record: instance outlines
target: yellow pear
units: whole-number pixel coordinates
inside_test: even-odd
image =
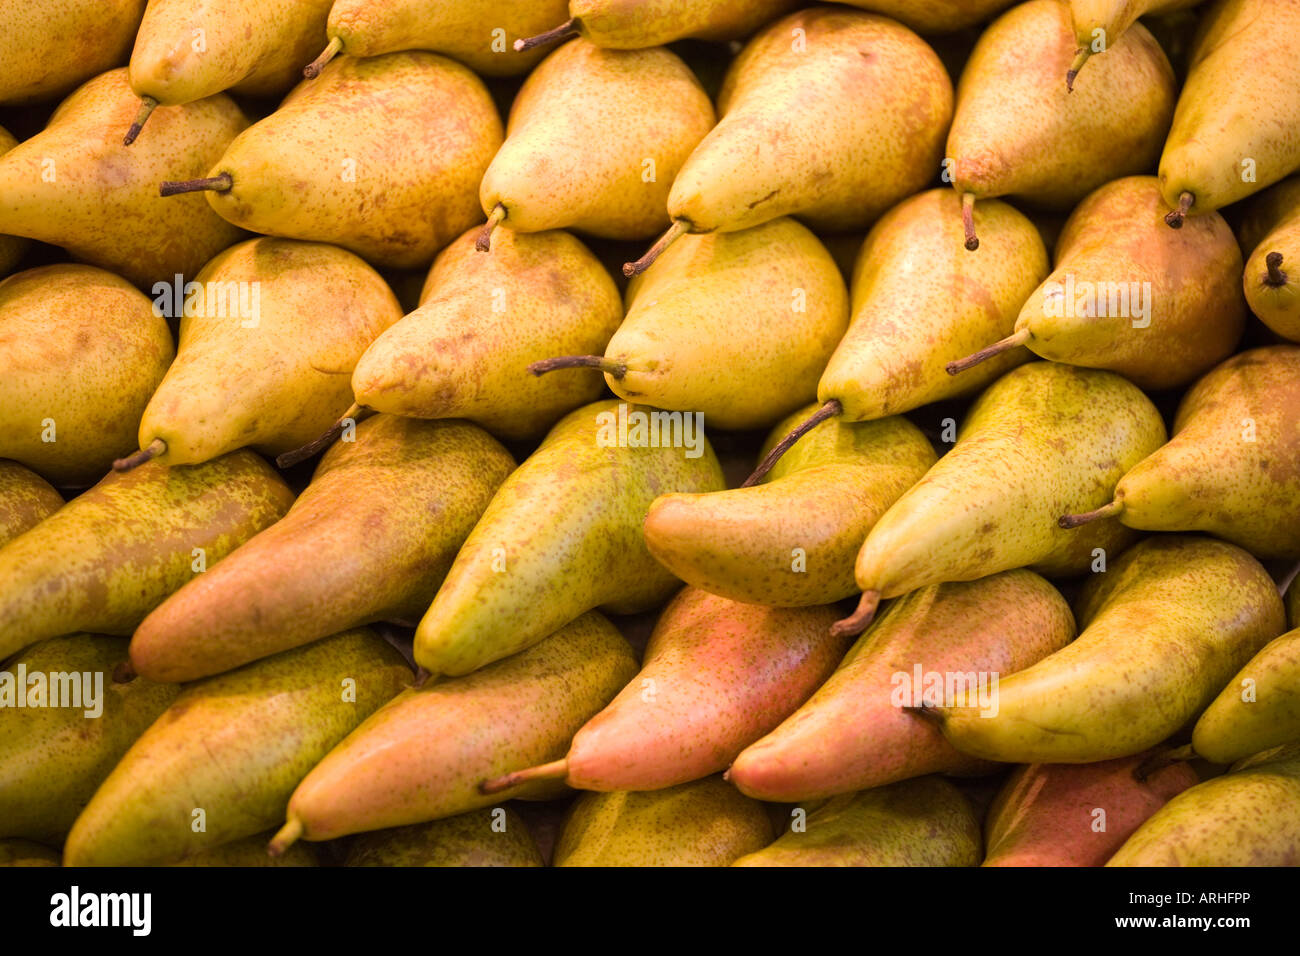
[[[0,0],[0,106],[61,96],[89,78],[125,63],[145,9],[145,0],[39,0]]]

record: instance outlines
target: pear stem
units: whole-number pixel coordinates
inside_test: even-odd
[[[967,192],[962,194],[962,216],[965,239],[964,246],[967,251],[976,251],[979,247],[979,240],[976,234],[974,219],[974,211],[976,196],[972,193]]]
[[[113,472],[127,472],[165,453],[167,449],[167,443],[160,438],[155,438],[146,448],[139,450],[131,455],[114,461],[112,466]]]
[[[669,228],[650,248],[643,256],[633,262],[625,263],[622,268],[623,274],[629,278],[639,275],[647,270],[667,248],[675,242],[687,229],[686,223],[682,220],[673,220]]]
[[[128,129],[123,141],[123,146],[131,146],[136,139],[153,111],[159,104],[158,100],[150,96],[141,96],[141,106],[136,118]]]
[[[412,684],[412,688],[417,690],[423,687],[432,675],[430,671],[422,666],[418,666]]]
[[[1058,520],[1059,526],[1064,529],[1073,529],[1097,519],[1103,519],[1118,516],[1123,511],[1123,502],[1117,499],[1110,503],[1094,510],[1078,514],[1069,514],[1061,516]]]
[[[810,417],[794,429],[772,448],[749,477],[739,487],[750,487],[762,480],[786,452],[806,434],[827,419],[842,413],[842,405],[838,399],[830,399]]]
[[[1178,208],[1167,214],[1165,218],[1166,224],[1175,229],[1181,228],[1195,200],[1194,194],[1185,191],[1180,194]]]
[[[160,195],[165,197],[185,193],[201,191],[227,192],[233,187],[233,179],[229,173],[222,173],[218,176],[180,181],[164,181],[160,187]]]
[[[1275,251],[1267,254],[1265,260],[1267,275],[1263,283],[1272,288],[1281,288],[1287,284],[1288,276],[1281,269],[1284,258],[1283,254]]]
[[[478,785],[479,792],[485,795],[493,794],[530,782],[541,780],[554,780],[567,778],[567,760],[562,758],[555,761],[507,774],[496,778],[483,781]]]
[[[276,465],[282,469],[291,467],[313,456],[333,443],[341,435],[349,420],[356,422],[369,417],[374,414],[372,410],[354,403],[344,414],[319,437],[300,447],[277,456]]]
[[[866,629],[873,619],[881,598],[880,592],[873,590],[867,590],[862,592],[858,606],[850,616],[834,623],[831,627],[830,632],[832,637],[840,638],[856,636]]]
[[[343,41],[336,36],[330,39],[326,47],[318,57],[303,69],[303,76],[308,79],[314,79],[318,77],[324,68],[343,47]]]
[[[553,29],[531,37],[517,39],[512,46],[516,52],[522,52],[560,40],[569,38],[578,35],[579,31],[576,25],[576,18],[571,18]]]
[[[1141,763],[1133,771],[1134,778],[1139,782],[1145,783],[1150,776],[1169,766],[1197,758],[1193,745],[1189,744],[1184,746],[1154,755]]]
[[[946,364],[946,370],[949,375],[956,375],[985,361],[1001,353],[1025,344],[1031,336],[1027,328],[1015,332],[1011,335],[980,350],[962,359]]]
[[[131,683],[138,675],[129,658],[117,664],[112,675],[113,682],[117,684]]]
[[[475,242],[475,249],[479,252],[486,252],[490,251],[491,238],[496,226],[506,218],[507,212],[503,204],[497,203],[493,208]]]
[[[923,703],[916,706],[905,706],[901,708],[904,712],[912,714],[938,726],[942,726],[943,722],[943,715],[936,707]]]
[[[304,831],[304,826],[301,820],[295,816],[290,816],[285,824],[274,836],[268,844],[268,854],[273,857],[279,857],[293,844],[300,839]]]
[[[628,371],[626,364],[608,359],[602,356],[564,356],[538,361],[530,364],[527,369],[532,374],[539,377],[554,370],[576,368],[596,368],[617,380],[621,380]]]
[[[1091,50],[1086,46],[1077,50],[1075,58],[1066,73],[1067,92],[1072,94],[1074,86],[1074,82],[1078,74],[1091,55]]]

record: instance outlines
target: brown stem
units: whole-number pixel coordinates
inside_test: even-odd
[[[1091,50],[1085,46],[1076,51],[1076,55],[1066,74],[1067,92],[1072,94],[1075,79],[1085,63],[1091,55]]]
[[[374,414],[372,410],[354,403],[345,413],[319,437],[300,447],[277,456],[276,465],[282,469],[291,467],[313,456],[333,443],[341,435],[349,420],[356,422],[363,420]]]
[[[318,77],[328,62],[338,53],[342,50],[343,42],[339,37],[335,36],[330,39],[326,47],[318,57],[304,68],[303,75],[308,79],[314,79]]]
[[[936,707],[922,703],[921,705],[915,706],[905,706],[901,708],[904,712],[909,713],[924,719],[940,727],[943,722],[943,715]]]
[[[150,96],[141,96],[141,106],[136,118],[128,129],[123,141],[123,146],[130,146],[137,138],[154,109],[159,105],[158,100]]]
[[[948,363],[945,370],[951,375],[956,375],[987,360],[1001,353],[1023,345],[1030,339],[1030,333],[1027,327],[962,359]]]
[[[739,487],[750,487],[762,480],[786,452],[806,434],[827,419],[842,413],[842,405],[838,399],[830,399],[818,409],[815,413],[785,436],[763,459],[752,474]]]
[[[540,34],[531,37],[518,39],[514,42],[513,47],[516,52],[524,52],[533,48],[578,35],[579,31],[576,25],[576,18],[571,18],[555,28]]]
[[[869,626],[878,607],[881,596],[879,592],[874,590],[867,590],[862,592],[858,606],[850,616],[834,623],[830,630],[832,636],[838,638],[851,637],[859,634]]]
[[[229,173],[222,173],[214,177],[203,178],[180,181],[164,181],[160,187],[160,195],[165,197],[185,193],[201,191],[227,192],[232,188],[233,180]]]
[[[1166,224],[1175,229],[1181,228],[1186,217],[1195,201],[1194,194],[1185,191],[1180,194],[1178,208],[1167,214],[1165,218]]]
[[[976,234],[974,219],[974,211],[976,196],[972,193],[962,193],[962,217],[965,240],[963,245],[967,251],[976,251],[979,247],[979,240]]]
[[[497,225],[506,218],[507,212],[503,204],[497,203],[493,208],[475,242],[475,249],[479,252],[490,252],[491,237]]]
[[[623,274],[629,278],[639,275],[648,269],[666,249],[686,231],[686,223],[681,220],[673,220],[669,228],[650,248],[643,256],[633,262],[625,263],[622,268]]]
[[[1149,777],[1163,769],[1174,764],[1194,759],[1198,756],[1195,752],[1192,745],[1188,744],[1182,747],[1170,750],[1163,753],[1154,755],[1135,767],[1133,775],[1138,782],[1145,782]]]
[[[274,836],[268,844],[268,854],[273,857],[279,857],[294,843],[300,839],[304,831],[304,826],[301,820],[295,816],[291,816],[285,824]]]
[[[1288,280],[1287,274],[1281,270],[1284,259],[1283,253],[1274,251],[1267,254],[1265,260],[1267,275],[1263,283],[1272,288],[1280,288],[1286,285]]]
[[[608,359],[602,356],[563,356],[530,363],[527,370],[532,374],[539,377],[555,370],[577,368],[592,368],[597,369],[620,381],[628,371],[626,364]]]
[[[412,687],[417,690],[423,687],[432,675],[430,671],[422,666],[418,666],[417,670],[412,683]]]
[[[509,773],[499,777],[482,781],[478,787],[480,793],[486,795],[494,794],[527,783],[540,780],[557,780],[567,778],[567,759],[561,759],[526,769]]]
[[[114,683],[121,684],[129,683],[135,679],[138,675],[130,660],[128,659],[119,663],[115,668],[112,675],[112,679]]]
[[[114,461],[112,467],[114,472],[127,472],[165,453],[167,449],[166,441],[156,437],[146,448],[139,450],[131,455]]]
[[[1095,520],[1118,516],[1123,511],[1123,503],[1117,499],[1110,503],[1094,510],[1078,514],[1069,514],[1061,516],[1058,520],[1059,526],[1064,529],[1072,529]]]

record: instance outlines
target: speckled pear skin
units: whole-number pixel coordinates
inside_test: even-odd
[[[1209,372],[1184,395],[1174,422],[1172,440],[1125,474],[1114,494],[1123,507],[1119,520],[1129,526],[1149,531],[1205,531],[1244,547],[1260,558],[1300,559],[1300,416],[1300,346],[1272,346],[1238,353]]]
[[[1272,330],[1284,338],[1294,342],[1300,342],[1300,176],[1293,176],[1266,191],[1248,213],[1260,223],[1261,228],[1248,244],[1243,230],[1243,244],[1250,255],[1245,267],[1243,282],[1246,298],[1252,312]],[[1280,269],[1284,278],[1279,286],[1270,276],[1267,261],[1271,254],[1282,255]]]
[[[538,438],[566,413],[605,394],[600,375],[577,371],[534,376],[524,371],[531,362],[552,356],[600,354],[624,317],[621,295],[605,267],[576,237],[558,230],[524,234],[502,225],[493,232],[490,255],[474,248],[481,227],[473,227],[439,255],[426,279],[418,308],[380,335],[359,359],[351,380],[357,403],[378,411],[421,418],[467,418],[505,439]]]
[[[171,281],[177,272],[191,278],[207,260],[239,239],[241,232],[212,212],[200,195],[160,197],[159,182],[203,176],[248,122],[241,111],[224,93],[182,106],[156,109],[148,124],[149,135],[127,148],[122,136],[139,111],[139,100],[129,87],[126,68],[106,72],[89,81],[60,104],[45,129],[0,157],[0,191],[6,198],[0,209],[0,233],[23,236],[64,247],[73,257],[116,273],[145,289],[157,281]]]
[[[643,524],[646,543],[652,555],[672,573],[693,586],[736,601],[784,607],[830,604],[858,592],[853,572],[856,554],[871,527],[896,499],[916,483],[937,460],[926,435],[901,416],[853,424],[837,416],[819,424],[788,451],[757,486],[700,494],[679,493],[663,495],[652,503]],[[817,410],[810,404],[775,425],[758,457],[762,459],[773,445]]]
[[[1206,9],[1191,57],[1190,68],[1159,164],[1159,175],[1166,202],[1175,207],[1184,191],[1196,197],[1190,211],[1193,216],[1223,207],[1265,188],[1300,168],[1300,22],[1300,5],[1262,0],[1224,0]],[[1243,161],[1253,160],[1252,176],[1244,176]]]
[[[956,106],[945,155],[952,159],[952,184],[960,192],[983,198],[1012,195],[1050,209],[1068,209],[1102,184],[1121,177],[1145,172],[1155,164],[1168,131],[1176,100],[1176,81],[1169,62],[1151,34],[1138,22],[1110,41],[1107,54],[1091,61],[1070,93],[1064,79],[1076,54],[1076,44],[1069,6],[1056,0],[1034,0],[1014,7],[985,29],[969,59],[957,88]]]
[[[496,440],[474,425],[459,421],[430,422],[379,414],[357,425],[354,442],[336,442],[322,459],[312,480],[284,517],[176,592],[144,619],[131,640],[131,659],[137,673],[159,680],[185,682],[208,676],[354,627],[382,620],[415,621],[427,608],[460,547],[502,481],[515,468],[513,458]]]
[[[954,785],[938,777],[926,777],[836,797],[807,815],[805,832],[785,831],[771,846],[741,858],[733,866],[754,867],[891,866],[977,866],[981,858],[980,824],[969,801]]]
[[[667,492],[713,492],[726,487],[721,468],[705,436],[697,434],[699,457],[688,458],[689,447],[631,447],[634,436],[629,423],[628,446],[616,447],[620,401],[589,404],[570,413],[553,428],[536,451],[504,482],[464,544],[415,634],[414,655],[419,665],[436,675],[462,675],[537,643],[584,612],[599,607],[614,613],[635,613],[659,606],[678,589],[678,580],[655,560],[645,545],[642,524],[652,500]],[[651,412],[647,406],[627,405],[627,415]]]
[[[194,281],[206,289],[241,284],[226,302],[206,296],[194,313],[181,318],[177,356],[143,412],[137,435],[140,449],[159,438],[166,442],[166,451],[156,459],[171,465],[200,463],[246,445],[273,456],[302,446],[328,429],[352,404],[350,372],[373,339],[403,316],[400,304],[381,276],[357,256],[333,246],[262,237],[229,248],[206,265]],[[258,290],[256,315],[251,307],[253,289]]]
[[[1241,289],[1242,258],[1235,236],[1222,217],[1214,213],[1192,218],[1179,230],[1170,229],[1162,219],[1169,212],[1154,176],[1124,177],[1099,189],[1075,209],[1057,241],[1055,269],[1026,301],[1015,324],[1015,331],[1028,330],[1027,348],[1044,359],[1117,372],[1147,391],[1184,386],[1230,355],[1241,337],[1247,312]],[[1132,283],[1139,283],[1139,303],[1117,299],[1112,310],[1108,285],[1121,285],[1130,296]],[[1097,283],[1096,301],[1091,301],[1084,283]],[[1136,314],[1143,301],[1150,313],[1143,318]]]
[[[45,519],[63,506],[64,500],[58,492],[36,473],[15,462],[0,459],[0,547]]]
[[[937,709],[945,737],[961,752],[986,759],[1020,763],[1088,763],[1132,755],[1160,743],[1198,716],[1251,657],[1286,628],[1282,604],[1270,575],[1251,555],[1232,545],[1201,536],[1156,536],[1140,542],[1084,584],[1076,616],[1083,630],[1077,640],[1031,667],[1000,681],[995,715],[987,717],[968,707]]]
[[[1275,638],[1263,648],[1231,679],[1201,716],[1193,730],[1192,743],[1196,754],[1214,763],[1227,764],[1273,747],[1300,741],[1300,627]]]
[[[957,375],[947,374],[946,365],[1011,333],[1022,304],[1049,271],[1048,253],[1034,224],[1009,205],[997,201],[978,204],[974,214],[980,245],[977,256],[964,249],[960,197],[950,189],[933,189],[908,199],[887,213],[870,232],[857,257],[854,269],[851,325],[826,366],[816,392],[819,403],[838,398],[849,421],[871,420],[907,411],[939,400],[976,392],[1027,359],[1026,353],[1000,355]]]
[[[985,821],[985,867],[1103,866],[1136,829],[1175,795],[1200,782],[1190,763],[1175,763],[1152,772],[1143,782],[1136,778],[1134,771],[1153,754],[1147,753],[1090,764],[1038,764],[1021,766],[1012,771],[993,802]]]
[[[1113,556],[1137,537],[1113,519],[1094,521],[1071,531],[1057,525],[1060,515],[1105,505],[1121,475],[1165,441],[1165,427],[1155,407],[1141,391],[1116,374],[1036,361],[1013,370],[989,387],[973,404],[951,450],[876,522],[859,551],[855,571],[858,586],[891,598],[932,583],[969,580],[1024,565],[1050,576],[1082,573],[1096,561],[1096,547]]]
[[[1050,583],[1029,571],[1015,569],[972,582],[927,586],[886,606],[822,687],[781,725],[740,754],[730,768],[729,779],[743,792],[768,802],[809,800],[866,789],[935,772],[975,773],[989,768],[955,750],[932,723],[900,709],[918,703],[925,686],[915,686],[913,675],[918,664],[925,673],[998,674],[1001,681],[1066,646],[1076,633],[1070,607]],[[904,672],[912,683],[900,686],[898,674]]]
[[[1152,817],[1113,856],[1106,866],[1300,866],[1300,744],[1294,744],[1248,758],[1227,774],[1206,781],[1175,797]]]
[[[182,860],[161,865],[173,867],[315,867],[320,865],[317,849],[310,844],[304,843],[292,846],[280,856],[272,857],[267,851],[266,844],[272,834],[268,832],[240,839],[199,852]]]
[[[240,451],[198,467],[170,469],[151,461],[127,473],[110,473],[100,483],[0,549],[0,660],[40,640],[81,630],[127,636],[153,608],[194,575],[195,549],[202,549],[208,566],[284,515],[294,497],[279,475],[252,452]]]
[[[817,231],[837,232],[862,229],[900,200],[922,189],[939,168],[944,135],[952,114],[952,85],[938,56],[914,33],[892,20],[838,7],[816,7],[794,13],[768,26],[748,43],[729,68],[718,98],[719,122],[692,154],[672,185],[667,212],[695,232],[740,230],[786,215],[796,215]],[[862,103],[881,103],[882,109],[862,109]]]
[[[344,865],[351,867],[542,867],[545,862],[523,819],[507,806],[496,808],[484,808],[431,822],[359,834],[351,842]]]
[[[189,685],[128,751],[76,821],[64,847],[64,863],[70,866],[125,866],[175,862],[193,854],[268,830],[281,820],[291,793],[305,774],[345,736],[410,682],[412,674],[399,652],[369,629],[358,629],[254,663],[232,672]],[[193,832],[194,809],[204,810],[206,831]]]
[[[483,82],[463,65],[429,52],[411,51],[370,58],[340,57],[330,61],[316,79],[301,81],[273,113],[241,134],[202,176],[230,175],[233,186],[227,191],[205,193],[212,208],[236,226],[269,235],[332,243],[356,253],[378,267],[415,268],[429,264],[437,252],[480,219],[474,190],[502,140],[500,117]]]
[[[1011,5],[1016,0],[840,0],[848,5],[893,18],[926,35],[949,33],[989,21],[999,11]]]
[[[62,263],[28,270],[0,282],[0,456],[21,462],[60,486],[86,487],[108,472],[114,460],[135,450],[139,419],[175,354],[167,321],[154,311],[153,302],[126,281],[101,269]],[[51,419],[55,441],[45,441]]]
[[[61,867],[61,856],[59,851],[34,842],[20,839],[0,839],[0,867]]]
[[[739,858],[769,845],[774,835],[764,805],[744,796],[716,775],[674,787],[645,792],[583,793],[573,803],[557,843],[553,865],[559,867],[726,867]]]
[[[719,42],[744,38],[798,5],[798,0],[637,0],[572,0],[567,7],[567,15],[574,18],[581,35],[598,46],[609,49],[640,49],[689,38]],[[548,25],[553,28],[567,17],[559,16]]]
[[[0,235],[0,278],[9,274],[21,260],[30,245],[28,241],[20,237]],[[0,157],[19,144],[17,140],[4,128],[0,127]]]
[[[714,107],[693,73],[677,55],[661,47],[630,51],[601,49],[585,39],[575,39],[557,48],[526,79],[511,107],[506,140],[483,176],[479,196],[483,212],[490,214],[499,202],[506,209],[504,222],[519,231],[531,232],[570,227],[601,238],[645,239],[668,227],[668,192],[689,154],[715,123]],[[646,160],[653,160],[653,179],[649,181]]]
[[[6,4],[0,29],[0,61],[5,67],[0,73],[0,104],[8,105],[49,98],[65,93],[83,81],[125,63],[144,11],[146,0],[44,0],[39,5],[18,2]]]
[[[325,44],[325,25],[332,0],[263,0],[251,5],[239,0],[151,0],[135,39],[129,66],[130,84],[136,93],[169,105],[190,102],[227,90],[249,96],[266,97],[283,95],[301,78],[301,69]],[[195,50],[195,30],[203,30],[203,51]]]
[[[305,777],[289,802],[288,820],[301,822],[305,839],[319,840],[433,820],[500,804],[510,797],[553,797],[563,790],[550,783],[531,784],[496,797],[479,793],[479,783],[517,769],[562,757],[574,733],[615,696],[637,671],[637,658],[625,639],[603,615],[591,612],[568,624],[540,644],[465,677],[426,683],[421,689],[407,689],[358,728]]]
[[[142,679],[123,684],[112,682],[113,669],[126,659],[126,640],[98,635],[75,634],[48,639],[20,653],[5,668],[16,682],[17,668],[21,663],[28,675],[62,673],[100,673],[102,682],[101,714],[97,717],[86,717],[88,707],[56,707],[6,708],[0,711],[0,837],[23,837],[59,846],[86,804],[129,747],[171,703],[181,688]]]

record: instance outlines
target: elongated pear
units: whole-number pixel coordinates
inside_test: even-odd
[[[357,425],[354,441],[336,444],[321,461],[312,480],[283,519],[257,535],[167,599],[142,622],[131,642],[131,659],[136,672],[156,680],[191,681],[364,624],[385,620],[415,621],[425,612],[458,550],[514,463],[507,450],[479,428],[463,421],[428,422],[380,414]]]
[[[478,783],[515,768],[561,757],[574,733],[629,681],[637,670],[636,656],[622,635],[600,614],[593,611],[569,623],[535,647],[465,677],[436,681],[403,692],[354,731],[301,781],[288,805],[287,822],[270,846],[277,853],[299,839],[318,840],[424,822],[497,805],[500,799],[480,793]],[[556,796],[556,785],[542,782],[513,795],[527,797]]]
[[[1195,6],[1201,0],[1068,0],[1076,47],[1075,57],[1066,73],[1067,87],[1073,87],[1078,74],[1092,55],[1106,52],[1112,44],[1142,17],[1169,13]]]
[[[1283,608],[1272,579],[1258,561],[1240,548],[1213,539],[1189,536],[1157,536],[1140,542],[1087,582],[1080,600],[1078,619],[1083,631],[1074,643],[999,683],[996,714],[986,717],[970,707],[934,708],[946,738],[962,752],[985,759],[1023,763],[1088,763],[1133,755],[1160,743],[1204,711],[1227,682],[1251,657],[1286,628]]]
[[[0,547],[51,515],[64,505],[64,498],[41,477],[18,463],[0,459]]]
[[[284,515],[293,496],[276,472],[252,452],[240,451],[200,466],[169,469],[154,461],[126,474],[112,474],[0,549],[0,660],[40,640],[79,631],[128,636],[154,607],[193,576]]]
[[[352,867],[540,867],[544,865],[540,852],[523,819],[507,806],[482,809],[426,823],[360,834],[351,841],[344,865]],[[300,843],[290,848],[289,852],[310,844]]]
[[[934,450],[922,431],[898,416],[865,423],[825,420],[801,437],[758,485],[709,493],[672,493],[654,499],[644,522],[645,541],[652,555],[675,575],[695,587],[738,601],[787,607],[829,604],[857,593],[853,570],[857,551],[874,522],[937,461]],[[759,456],[763,459],[784,436],[817,409],[808,405],[775,426]]]
[[[145,296],[123,279],[95,267],[68,264],[45,266],[25,271],[0,282],[0,456],[24,463],[60,486],[84,487],[102,478],[116,459],[133,451],[141,415],[175,355],[168,323]]]
[[[47,639],[21,652],[0,671],[0,837],[22,837],[59,846],[88,801],[130,746],[171,703],[181,689],[176,686],[142,679],[122,684],[113,682],[114,669],[126,659],[127,642],[121,638],[84,634],[74,634]]]
[[[22,259],[30,245],[27,240],[17,236],[0,235],[0,278],[9,275]],[[16,146],[19,142],[8,131],[0,126],[0,157]]]
[[[112,271],[141,287],[172,281],[175,274],[193,276],[207,260],[239,239],[239,230],[219,217],[196,195],[168,201],[157,194],[160,180],[204,175],[248,121],[230,98],[221,94],[182,106],[159,108],[151,122],[149,138],[128,149],[123,144],[123,133],[138,111],[138,100],[130,89],[125,68],[95,76],[62,102],[43,131],[0,156],[0,233],[27,237],[64,247],[73,257]]]
[[[546,26],[553,29],[535,31],[514,44],[516,49],[530,49],[573,36],[580,36],[602,48],[630,50],[650,47],[688,38],[719,42],[743,38],[799,4],[796,0],[749,0],[743,3],[732,0],[643,0],[634,4],[622,0],[572,0],[561,7],[568,10],[568,18],[556,16]]]
[[[645,544],[641,525],[652,500],[669,491],[708,492],[726,487],[717,458],[692,416],[607,400],[574,410],[555,426],[537,449],[502,485],[457,556],[442,586],[416,631],[414,652],[417,663],[434,675],[461,675],[531,646],[590,609],[600,607],[615,613],[633,613],[659,606],[677,589],[678,581],[653,559]]]
[[[1246,264],[1243,281],[1246,298],[1252,312],[1277,334],[1293,342],[1300,342],[1300,176],[1294,176],[1273,187],[1261,196],[1252,213],[1263,214],[1264,232],[1250,249],[1250,257]]]
[[[1228,764],[1276,746],[1300,741],[1300,628],[1295,628],[1269,642],[1227,683],[1195,724],[1191,743],[1196,754],[1215,763]]]
[[[358,629],[248,665],[241,669],[188,686],[125,755],[75,822],[63,851],[67,866],[124,866],[174,862],[205,850],[265,831],[281,819],[290,796],[302,777],[351,731],[410,682],[411,673],[400,653],[370,630]]]
[[[973,773],[987,768],[955,750],[931,723],[903,709],[970,689],[983,695],[970,703],[984,713],[997,710],[999,682],[1068,645],[1075,635],[1074,619],[1066,602],[1051,584],[1028,570],[1012,570],[970,582],[925,586],[889,604],[851,649],[831,678],[779,727],[740,753],[727,776],[743,792],[768,802],[809,800],[876,787],[929,773]]]
[[[92,76],[125,64],[143,14],[146,0],[45,0],[37,7],[23,0],[9,0],[0,6],[0,105],[23,103],[61,96]]]

